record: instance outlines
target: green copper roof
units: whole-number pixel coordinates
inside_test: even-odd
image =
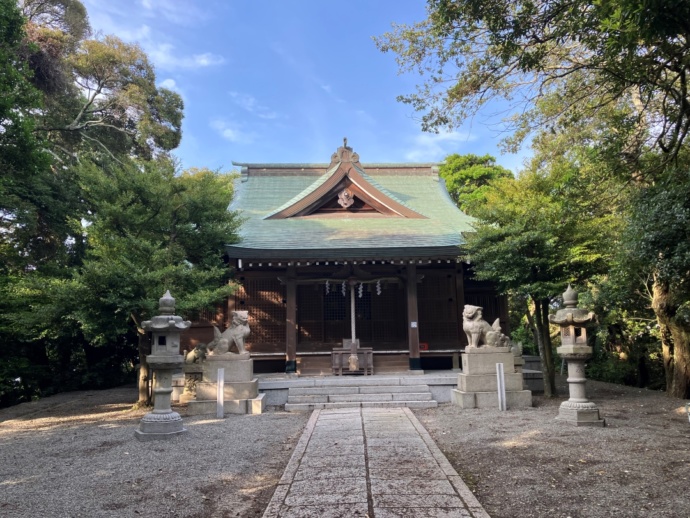
[[[240,232],[240,241],[226,248],[231,258],[266,259],[329,259],[419,257],[456,257],[463,242],[462,232],[472,231],[471,218],[458,209],[450,198],[444,185],[430,164],[357,164],[357,169],[371,185],[403,205],[426,217],[418,219],[388,216],[371,216],[352,215],[343,210],[343,217],[292,217],[284,219],[264,219],[317,189],[338,168],[326,165],[288,164],[243,164],[242,177],[236,184],[236,194],[230,209],[239,211],[245,220]]]

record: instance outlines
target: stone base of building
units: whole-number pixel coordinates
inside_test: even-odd
[[[187,432],[183,425],[182,417],[176,412],[172,412],[157,414],[152,412],[147,414],[141,419],[139,429],[134,432],[135,438],[141,441],[165,440]]]
[[[458,387],[451,392],[451,402],[462,408],[498,408],[498,394],[496,370],[496,364],[502,363],[504,367],[504,374],[506,394],[506,408],[523,408],[532,406],[532,393],[528,390],[524,390],[523,375],[516,371],[516,357],[508,347],[488,347],[472,348],[468,347],[462,355],[462,373],[458,375]]]
[[[605,427],[606,425],[605,419],[600,418],[599,409],[595,407],[589,408],[571,408],[567,406],[567,401],[560,406],[558,416],[554,419],[576,426]]]

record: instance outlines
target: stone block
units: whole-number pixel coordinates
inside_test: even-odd
[[[464,409],[476,408],[475,393],[462,392],[454,388],[451,392],[451,403]]]
[[[219,368],[224,368],[224,380],[227,382],[250,382],[253,378],[253,360],[245,358],[245,355],[223,355],[219,356],[210,356],[202,363],[203,369],[203,381],[208,382],[217,382],[217,372]]]
[[[575,426],[605,427],[605,420],[600,418],[599,409],[578,409],[566,408],[560,407],[558,416],[555,419],[566,422]]]
[[[462,374],[458,374],[458,390],[465,392],[482,392],[497,391],[497,379],[495,370],[493,374],[470,375]],[[521,373],[505,372],[504,374],[506,391],[518,391],[523,389],[523,379]]]
[[[544,393],[544,385],[543,374],[541,371],[523,370],[523,376],[525,388],[533,392],[537,392]]]
[[[224,400],[245,399],[252,399],[258,396],[258,379],[247,382],[224,382]],[[197,400],[216,400],[217,394],[217,382],[198,382],[196,388]]]
[[[437,401],[439,403],[447,403],[451,402],[451,393],[453,389],[458,388],[453,384],[448,384],[444,385],[432,385],[428,387],[432,395],[433,400]]]
[[[215,400],[206,400],[202,401],[189,401],[187,409],[187,415],[197,415],[216,414],[217,404]],[[247,399],[242,399],[240,400],[234,400],[224,401],[224,413],[229,414],[247,414]]]
[[[514,372],[514,354],[507,348],[478,348],[476,349],[469,349],[470,352],[462,353],[462,369],[464,374],[470,374],[474,375],[483,374],[496,374],[496,363],[503,363],[504,367],[504,372]]]
[[[264,394],[264,406],[282,406],[287,402],[288,398],[289,390],[287,389],[269,389],[264,392],[262,392],[258,395]]]
[[[266,404],[265,401],[265,394],[261,393],[255,398],[247,400],[247,414],[261,414],[264,412]]]
[[[526,390],[519,391],[506,392],[506,409],[532,407],[532,396],[530,391]],[[497,392],[479,392],[475,394],[476,408],[491,408],[498,409],[498,396]]]
[[[465,408],[491,408],[498,409],[498,396],[497,392],[463,392],[454,388],[451,394],[451,400],[452,404]],[[526,390],[506,392],[506,403],[508,409],[515,408],[523,408],[532,406],[532,396],[530,391]]]

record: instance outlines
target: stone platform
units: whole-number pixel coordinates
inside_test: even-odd
[[[187,415],[216,414],[217,405],[218,369],[224,369],[223,384],[223,399],[224,413],[241,414],[261,414],[265,407],[265,396],[258,392],[258,379],[253,376],[253,362],[248,353],[243,354],[226,354],[215,356],[208,356],[201,364],[201,381],[196,382],[195,386],[196,398],[187,400]]]
[[[480,348],[467,348],[461,356],[462,360],[462,372],[458,376],[457,388],[452,390],[451,397],[452,403],[463,408],[496,408],[498,404],[498,394],[496,370],[496,364],[502,363],[504,367],[504,372],[507,408],[532,407],[532,395],[530,391],[524,389],[523,373],[515,372],[515,356],[509,347],[482,347]]]

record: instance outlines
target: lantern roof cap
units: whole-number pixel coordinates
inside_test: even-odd
[[[563,294],[563,299],[565,308],[558,310],[555,315],[549,315],[549,321],[554,324],[564,327],[572,325],[581,327],[586,324],[596,322],[596,315],[592,312],[577,307],[578,299],[578,292],[569,284],[567,289]]]

